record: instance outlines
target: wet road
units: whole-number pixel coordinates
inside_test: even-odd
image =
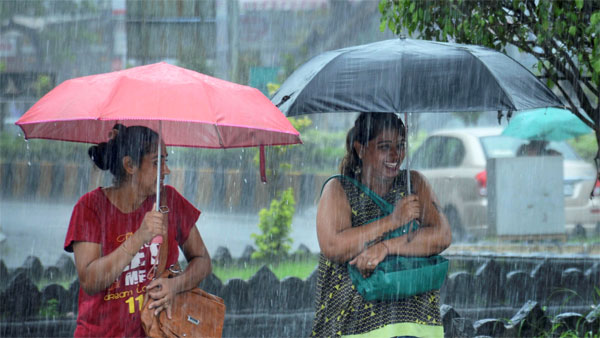
[[[22,265],[28,255],[38,256],[44,266],[53,265],[62,254],[66,253],[62,248],[72,209],[74,204],[58,204],[34,202],[29,203],[6,200],[0,200],[0,232],[7,237],[0,244],[0,259],[4,261],[8,268],[13,268]],[[254,214],[217,213],[205,209],[196,224],[210,253],[214,254],[219,246],[226,246],[234,257],[240,257],[246,245],[254,245],[254,240],[249,236],[253,233],[260,233],[258,226],[258,213]],[[305,245],[313,252],[319,252],[315,227],[316,207],[302,211],[298,211],[294,217],[292,225],[293,251],[301,244]]]

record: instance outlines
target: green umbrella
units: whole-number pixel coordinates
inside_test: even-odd
[[[513,117],[502,133],[502,135],[531,140],[550,141],[560,141],[570,139],[585,134],[591,133],[592,129],[589,127],[574,114],[568,110],[556,108],[541,108],[523,112]]]

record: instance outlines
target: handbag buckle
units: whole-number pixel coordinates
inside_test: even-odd
[[[173,264],[167,269],[171,272],[175,274],[179,274],[183,272],[179,265],[179,264],[175,263],[177,264]]]
[[[188,321],[195,325],[199,325],[200,321],[198,319],[191,317],[193,316],[188,315],[187,317],[187,321]]]

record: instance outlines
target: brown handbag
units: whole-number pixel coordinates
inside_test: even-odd
[[[169,320],[165,310],[161,311],[158,316],[154,315],[154,309],[148,309],[149,301],[149,297],[147,293],[144,300],[144,306],[141,312],[141,318],[142,326],[147,336],[152,338],[159,337],[221,337],[223,328],[225,313],[225,305],[223,299],[219,297],[206,292],[197,287],[177,294],[171,306],[172,314],[172,319]],[[171,278],[177,276],[178,271],[174,269],[169,269],[165,270],[166,261],[168,250],[168,241],[164,239],[159,252],[159,265],[157,269],[157,274],[164,278]]]

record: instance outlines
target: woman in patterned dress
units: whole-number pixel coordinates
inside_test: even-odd
[[[341,164],[341,173],[362,183],[394,206],[394,212],[386,216],[372,200],[348,180],[340,178],[332,179],[325,184],[317,211],[317,233],[321,251],[316,300],[316,315],[313,325],[312,336],[381,337],[414,336],[421,337],[443,337],[438,290],[394,301],[366,301],[356,290],[349,276],[347,263],[354,265],[365,277],[388,255],[417,256],[430,256],[444,251],[451,244],[451,233],[447,219],[440,210],[433,192],[423,176],[411,170],[412,193],[406,196],[406,170],[399,170],[405,155],[405,129],[401,120],[394,114],[361,113],[348,133],[346,141],[347,152]],[[382,241],[386,234],[413,220],[419,220],[420,228],[407,240],[406,235]]]

